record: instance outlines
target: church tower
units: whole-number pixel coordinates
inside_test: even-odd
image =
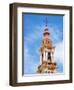
[[[38,67],[38,71],[36,72],[41,73],[52,73],[56,72],[56,62],[54,60],[54,54],[55,48],[50,37],[51,37],[49,30],[48,32],[47,17],[46,19],[46,23],[44,31],[43,36],[42,44],[40,48],[40,65]]]

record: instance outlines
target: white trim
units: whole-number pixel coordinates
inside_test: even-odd
[[[17,23],[18,33],[18,38],[17,36],[18,40],[18,42],[17,46],[18,44],[17,48],[18,46],[17,51],[18,49],[17,53],[18,51],[17,56],[17,65],[18,63],[17,68],[17,81],[20,82],[25,82],[40,81],[48,81],[51,80],[51,81],[55,80],[53,81],[58,80],[69,80],[69,11],[67,10],[60,10],[56,9],[58,10],[50,9],[46,9],[32,8],[28,8],[24,7],[26,8],[20,7],[19,6],[17,13],[17,15],[18,19],[17,17],[18,25]],[[52,75],[48,76],[50,75],[43,76],[45,75],[33,75],[29,77],[27,76],[23,76],[22,78],[22,12],[28,13],[27,12],[42,13],[47,13],[51,14],[49,13],[56,14],[65,14],[63,21],[64,21],[63,24],[64,26],[63,31],[64,29],[63,34],[65,51],[64,53],[65,57],[65,63],[67,64],[64,65],[65,71],[64,70],[65,74],[60,74],[62,75],[59,74],[53,75],[53,78]]]

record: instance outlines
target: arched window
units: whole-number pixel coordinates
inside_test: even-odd
[[[43,52],[42,54],[42,61],[43,59]]]
[[[48,52],[48,60],[51,60],[51,54],[52,53]]]

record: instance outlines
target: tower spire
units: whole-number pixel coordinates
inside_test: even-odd
[[[48,21],[46,16],[46,27],[48,25]]]
[[[46,36],[50,34],[48,30],[48,21],[46,16],[45,21],[45,27],[44,32],[44,36]]]

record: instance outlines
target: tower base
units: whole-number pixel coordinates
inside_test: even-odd
[[[43,61],[43,63],[42,64],[38,66],[38,70],[37,73],[55,73],[56,71],[56,63],[55,62],[47,61]]]

